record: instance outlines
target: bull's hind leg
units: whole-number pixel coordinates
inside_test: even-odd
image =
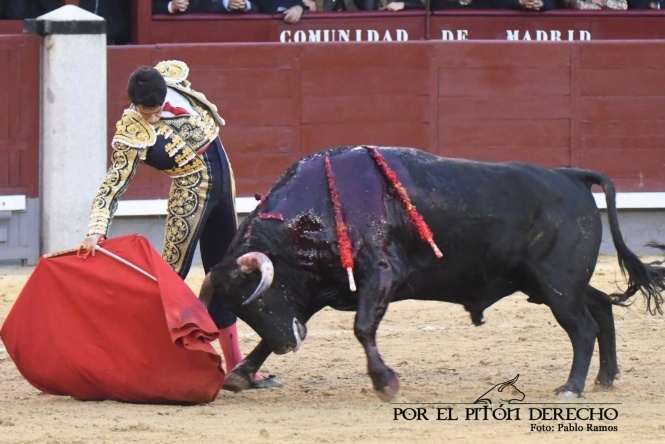
[[[366,353],[368,368],[368,372],[377,395],[384,401],[388,401],[394,398],[399,389],[399,381],[395,372],[385,364],[377,348],[376,341],[376,333],[380,322],[385,314],[393,293],[393,274],[385,270],[377,273],[377,279],[367,279],[358,290],[358,297],[359,303],[355,319],[354,328],[355,336],[362,345]]]
[[[567,382],[555,390],[555,394],[566,396],[575,395],[580,396],[584,393],[585,381],[589,368],[598,329],[597,325],[586,305],[586,296],[583,289],[575,290],[571,288],[556,289],[550,286],[546,293],[547,304],[558,322],[568,335],[571,341],[573,349],[573,361]]]
[[[587,286],[587,306],[598,326],[599,330],[597,337],[598,341],[600,364],[599,371],[595,383],[603,387],[611,388],[613,384],[613,381],[618,378],[620,374],[617,360],[615,328],[612,310],[612,305],[605,293],[590,286]]]

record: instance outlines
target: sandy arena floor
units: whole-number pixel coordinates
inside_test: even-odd
[[[401,375],[401,391],[394,403],[382,403],[372,390],[362,349],[352,333],[353,314],[325,310],[310,320],[308,337],[299,353],[270,357],[261,371],[265,374],[276,374],[285,387],[278,389],[248,391],[237,394],[222,391],[213,404],[193,406],[134,405],[110,401],[86,402],[41,393],[24,380],[0,343],[0,443],[243,443],[428,443],[457,442],[479,443],[620,442],[665,442],[665,317],[646,315],[641,297],[631,308],[615,308],[619,361],[623,375],[612,391],[597,391],[593,383],[598,367],[597,353],[592,361],[585,398],[569,401],[554,398],[551,390],[566,381],[572,358],[571,344],[546,307],[525,303],[526,298],[518,294],[496,304],[485,312],[486,325],[474,327],[463,308],[449,304],[410,301],[393,304],[380,327],[378,344],[386,363]],[[514,420],[503,420],[499,408],[485,420],[466,417],[471,402],[498,383],[512,378],[519,373],[517,387],[526,394],[522,404],[512,405]],[[0,324],[7,314],[33,268],[28,267],[0,266]],[[615,420],[542,420],[537,417],[556,408],[570,408],[584,415],[588,408],[618,414]],[[610,293],[621,277],[614,257],[602,257],[592,283]],[[259,341],[257,335],[240,323],[242,346],[246,353]],[[394,414],[401,409],[408,414],[423,408],[428,420],[407,420]],[[194,269],[187,281],[197,294],[202,277],[202,269]],[[588,425],[617,427],[617,431],[589,431]],[[437,407],[444,418],[450,416],[458,420],[437,420]],[[543,425],[552,431],[534,431]]]

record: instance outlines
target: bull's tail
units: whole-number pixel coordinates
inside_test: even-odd
[[[594,184],[602,187],[606,198],[607,210],[607,215],[613,242],[617,252],[619,265],[623,275],[628,278],[628,287],[624,293],[616,293],[609,295],[613,304],[622,306],[629,305],[629,299],[639,291],[644,295],[647,308],[652,315],[658,313],[662,314],[663,297],[661,293],[665,290],[665,268],[656,265],[661,263],[645,264],[631,251],[625,243],[619,227],[616,204],[616,193],[614,185],[610,179],[600,172],[590,170],[566,169],[573,176],[587,183],[590,188]],[[648,246],[665,251],[665,245],[653,242],[648,244]]]

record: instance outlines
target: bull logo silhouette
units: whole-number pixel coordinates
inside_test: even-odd
[[[518,373],[513,379],[494,385],[493,387],[475,400],[474,403],[479,404],[496,404],[520,402],[524,400],[525,394],[516,387],[515,384],[519,377]]]

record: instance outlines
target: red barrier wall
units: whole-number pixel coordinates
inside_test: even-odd
[[[362,144],[415,146],[441,155],[487,160],[524,160],[547,166],[573,165],[603,170],[615,180],[620,191],[665,191],[665,41],[601,42],[447,42],[426,41],[401,43],[259,44],[153,45],[108,48],[109,141],[117,120],[127,103],[124,91],[129,74],[140,64],[153,64],[162,59],[182,59],[191,66],[190,80],[217,104],[228,125],[220,131],[235,170],[239,196],[265,193],[286,167],[301,156],[335,145]],[[0,120],[0,193],[37,195],[38,181],[38,40],[33,37],[0,37],[0,81],[9,86],[0,90],[0,111],[9,118]],[[125,196],[129,198],[165,198],[169,180],[143,167]]]
[[[137,44],[184,43],[278,42],[289,43],[343,41],[386,41],[451,40],[559,40],[570,41],[593,40],[628,40],[665,39],[665,10],[587,11],[559,9],[538,13],[506,9],[472,10],[444,10],[428,12],[424,10],[384,11],[314,12],[304,14],[298,24],[285,24],[281,14],[210,14],[195,13],[173,14],[152,14],[152,2],[145,0],[134,0],[132,6],[132,43]],[[23,27],[22,21],[0,20],[0,34],[21,34]],[[78,0],[61,0],[62,4],[80,5]]]
[[[110,49],[110,129],[125,103],[122,93],[127,76],[136,65],[166,59],[185,59],[191,68],[191,81],[217,103],[228,124],[220,133],[236,171],[239,196],[266,191],[286,167],[300,156],[332,146],[350,144],[402,145],[418,147],[442,155],[487,160],[524,160],[548,166],[570,165],[601,169],[614,178],[620,191],[665,191],[665,114],[665,42],[518,43],[517,42],[442,42],[376,43],[311,45],[307,44],[172,45]],[[158,189],[165,195],[166,183],[156,175],[144,174],[128,192],[134,198],[152,197]]]
[[[0,36],[0,118],[0,195],[20,194],[35,198],[39,193],[39,64],[39,38],[32,36]]]
[[[657,10],[598,11],[590,10],[585,11],[558,9],[534,14],[527,11],[510,11],[502,10],[480,11],[434,11],[431,18],[429,38],[435,40],[444,40],[457,39],[461,36],[468,40],[519,40],[523,41],[546,40],[561,40],[565,41],[580,40],[624,40],[647,39],[665,39],[665,11]]]

